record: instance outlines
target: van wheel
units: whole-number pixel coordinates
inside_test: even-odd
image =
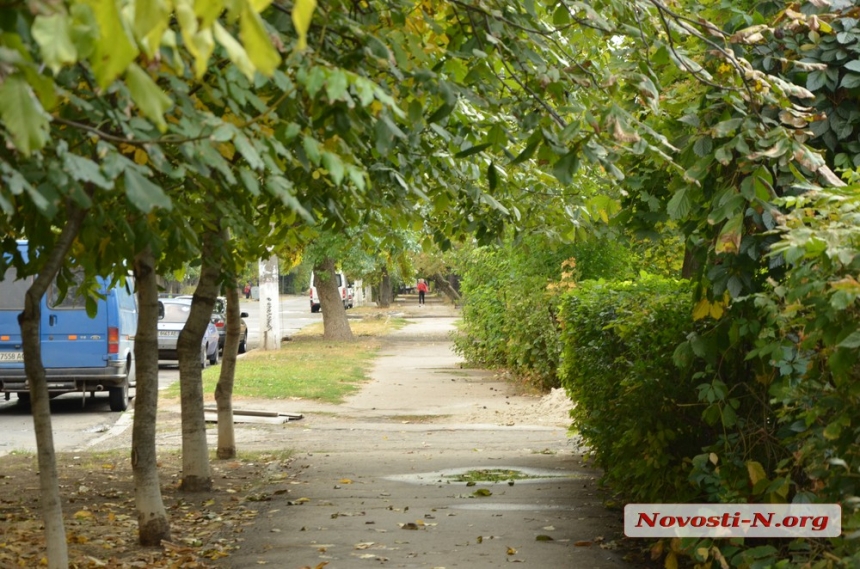
[[[311,311],[312,313],[316,313],[320,312],[320,305],[314,305],[312,306],[311,307]]]
[[[31,398],[29,392],[17,392],[17,400],[18,398],[17,404],[23,407],[28,407],[31,403]]]
[[[219,350],[216,348],[215,352],[214,350],[214,355],[208,358],[208,360],[211,365],[215,365],[218,363],[219,357]]]
[[[241,354],[245,353],[247,349],[247,330],[241,339],[238,348],[238,353]]]
[[[109,403],[111,412],[122,412],[128,409],[129,401],[129,387],[128,378],[126,378],[120,386],[112,387],[108,387]]]

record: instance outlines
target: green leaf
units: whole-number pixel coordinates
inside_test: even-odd
[[[470,156],[478,153],[491,146],[491,143],[486,143],[473,146],[456,154],[454,158],[462,158]]]
[[[63,64],[70,64],[77,61],[78,52],[71,38],[69,16],[64,13],[56,13],[50,16],[37,16],[34,21],[31,30],[33,37],[39,45],[41,55],[43,60],[54,73],[58,73]]]
[[[173,101],[158,86],[145,71],[136,64],[132,63],[126,71],[126,82],[132,98],[146,117],[155,122],[160,131],[164,132],[168,128],[163,115],[172,107]]]
[[[490,191],[494,191],[498,185],[498,172],[495,165],[492,161],[488,167],[487,174],[488,184]]]
[[[851,71],[854,71],[860,73],[860,59],[855,59],[845,64],[843,67]]]
[[[515,159],[510,162],[510,165],[516,165],[526,161],[530,159],[534,155],[537,148],[540,143],[541,139],[537,137],[531,141]]]
[[[247,3],[243,10],[240,25],[240,36],[250,59],[261,73],[269,77],[281,63],[281,57],[272,44],[268,34],[260,17],[251,8]]]
[[[446,103],[442,105],[431,114],[427,119],[427,123],[437,123],[441,121],[452,113],[456,105],[450,105]]]
[[[112,189],[114,184],[103,175],[98,164],[87,158],[73,153],[68,153],[63,156],[64,169],[73,179],[93,184],[105,189]]]
[[[247,168],[242,167],[239,171],[239,175],[244,185],[253,196],[260,196],[260,185],[256,174]]]
[[[341,100],[346,100],[345,95],[348,88],[348,81],[346,73],[339,69],[335,69],[330,74],[326,82],[326,94],[330,102]]]
[[[322,152],[321,161],[323,166],[329,173],[332,180],[336,185],[340,185],[344,177],[344,166],[339,156],[330,152]]]
[[[850,89],[860,86],[860,74],[853,73],[849,73],[844,76],[840,84],[840,87]]]
[[[25,155],[29,156],[33,151],[41,149],[47,141],[49,117],[22,76],[17,73],[6,77],[0,86],[0,117],[9,133],[16,148]]]
[[[572,184],[573,176],[579,168],[579,158],[577,150],[571,150],[557,160],[553,166],[553,174],[560,183],[564,185]]]
[[[241,133],[237,133],[234,137],[233,142],[236,148],[245,159],[250,167],[255,170],[260,170],[264,169],[265,165],[258,152],[247,137]]]
[[[303,139],[303,147],[308,158],[313,164],[320,164],[321,152],[319,144],[314,138],[306,136]]]
[[[690,189],[687,187],[683,187],[675,193],[668,203],[667,206],[667,211],[672,219],[681,219],[687,216],[690,212],[692,208],[692,199],[690,195]]]
[[[827,80],[827,76],[825,72],[820,70],[815,70],[808,74],[806,84],[806,88],[811,91],[816,91],[822,88],[826,84]]]
[[[852,349],[860,347],[860,331],[855,331],[848,336],[838,344],[838,347]]]
[[[154,184],[135,169],[133,168],[127,168],[124,175],[126,192],[129,199],[134,206],[143,213],[147,213],[156,208],[162,208],[168,210],[172,209],[172,204],[169,198],[160,187]]]
[[[83,0],[93,10],[98,27],[99,33],[90,62],[98,84],[102,89],[106,89],[134,60],[139,52],[129,36],[120,16],[118,4],[115,0]]]

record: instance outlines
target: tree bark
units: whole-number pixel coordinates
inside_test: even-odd
[[[382,273],[382,279],[379,288],[379,292],[377,301],[380,308],[389,308],[393,301],[393,289],[390,276],[386,267]]]
[[[685,243],[684,258],[681,273],[681,277],[685,279],[692,279],[700,272],[701,268],[697,255],[699,248],[688,243]]]
[[[217,426],[218,431],[217,454],[217,459],[231,459],[236,457],[237,451],[235,440],[234,419],[233,415],[232,400],[236,363],[241,330],[240,321],[240,302],[236,280],[231,278],[226,287],[227,308],[226,321],[226,334],[219,378],[215,392],[218,419]]]
[[[203,404],[202,373],[200,352],[202,340],[211,318],[218,291],[218,279],[220,275],[219,229],[205,231],[203,235],[201,252],[202,262],[200,277],[193,298],[189,317],[178,338],[177,347],[180,376],[180,401],[181,405],[183,474],[180,490],[188,492],[207,492],[212,490],[212,479],[208,453],[206,428]]]
[[[438,273],[437,273],[432,276],[437,289],[441,291],[455,304],[459,303],[462,299],[461,295],[453,288],[446,277]]]
[[[135,342],[135,354],[137,382],[134,404],[134,420],[132,432],[132,449],[131,456],[138,523],[139,543],[143,546],[159,546],[162,540],[170,540],[170,524],[163,502],[157,465],[156,436],[158,389],[158,347],[157,332],[158,310],[158,287],[156,278],[155,261],[152,250],[148,247],[134,258],[134,272],[138,298],[139,319]]]
[[[314,267],[314,281],[320,300],[322,310],[324,331],[323,338],[327,340],[347,341],[354,339],[347,317],[343,301],[339,291],[335,273],[335,263],[333,259],[325,258]]]
[[[31,406],[36,438],[39,472],[40,500],[45,531],[48,565],[49,569],[68,569],[68,553],[59,488],[46,374],[41,357],[40,337],[41,301],[48,287],[59,271],[81,227],[86,211],[70,204],[68,220],[41,270],[26,293],[24,310],[18,317],[22,338],[25,370],[29,384]]]

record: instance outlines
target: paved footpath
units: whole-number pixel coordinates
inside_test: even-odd
[[[452,352],[449,334],[455,323],[452,310],[430,303],[413,323],[391,336],[374,367],[371,381],[341,406],[321,406],[299,401],[277,403],[279,410],[305,413],[303,420],[277,428],[284,447],[295,449],[297,458],[290,469],[298,473],[284,492],[263,504],[258,520],[233,554],[220,561],[222,567],[247,568],[265,565],[288,569],[324,567],[328,569],[358,569],[366,567],[490,569],[513,563],[544,569],[631,567],[614,544],[621,531],[621,515],[603,508],[595,482],[596,472],[585,467],[564,425],[532,414],[537,399],[513,395],[510,386],[486,371],[461,369],[461,360]],[[470,486],[451,477],[467,470],[516,470],[535,478]],[[240,449],[271,442],[272,430],[241,430]]]

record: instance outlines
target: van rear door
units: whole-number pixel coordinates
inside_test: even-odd
[[[78,294],[77,286],[70,286],[65,297],[60,300],[60,290],[53,281],[46,292],[46,304],[43,308],[41,324],[41,349],[44,368],[72,368],[105,367],[108,351],[108,319],[106,303],[100,299],[97,304],[98,310],[94,318],[90,318],[86,312],[85,298]],[[103,286],[100,294],[105,294]]]
[[[9,267],[5,273],[3,279],[0,283],[0,368],[10,369],[23,369],[23,348],[20,327],[18,321],[18,316],[24,309],[25,293],[32,283],[32,276],[18,281],[15,267]]]

